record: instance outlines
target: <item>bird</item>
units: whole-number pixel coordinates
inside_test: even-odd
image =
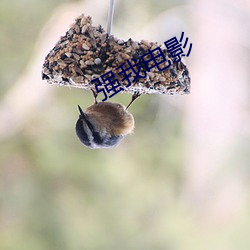
[[[94,96],[95,100],[94,104],[87,108],[84,112],[78,104],[79,116],[75,126],[76,134],[82,144],[87,147],[91,149],[110,148],[117,146],[127,135],[132,133],[134,129],[135,123],[133,115],[127,110],[133,102],[141,95],[137,92],[132,96],[132,100],[126,107],[121,104],[117,103],[109,102],[98,102],[96,98],[97,98],[97,94],[95,91],[91,90]]]

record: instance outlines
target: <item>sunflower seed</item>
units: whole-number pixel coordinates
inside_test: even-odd
[[[83,42],[82,47],[83,49],[88,50],[90,49],[88,45],[84,43]]]

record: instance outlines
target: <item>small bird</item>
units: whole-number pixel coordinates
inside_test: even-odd
[[[95,103],[86,109],[85,113],[79,105],[78,106],[79,112],[80,114],[75,127],[77,136],[83,144],[87,147],[92,149],[105,148],[110,148],[118,145],[123,138],[127,135],[132,133],[134,128],[134,119],[131,113],[127,111],[128,108],[140,94],[137,93],[132,96],[132,99],[127,108],[119,103],[105,102],[97,102],[96,98],[97,94],[92,90],[95,99]]]

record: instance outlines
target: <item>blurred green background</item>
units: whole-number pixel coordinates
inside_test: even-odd
[[[91,15],[95,24],[102,24],[105,28],[109,1],[25,0],[11,1],[1,0],[0,5],[0,194],[0,250],[104,250],[108,249],[163,250],[221,250],[250,250],[250,188],[249,184],[250,150],[250,118],[249,86],[250,42],[250,4],[246,1],[186,1],[140,0],[117,1],[116,5],[113,31],[114,35],[123,38],[147,39],[161,43],[174,36],[179,36],[183,30],[193,44],[193,49],[187,61],[192,79],[192,93],[188,96],[169,96],[149,95],[139,98],[130,110],[136,121],[135,133],[129,136],[115,149],[91,150],[82,146],[75,135],[74,127],[78,115],[77,104],[86,107],[93,103],[92,94],[84,90],[53,86],[41,81],[41,70],[43,59],[58,39],[80,13]],[[127,104],[132,96],[122,94],[114,96],[111,101]]]

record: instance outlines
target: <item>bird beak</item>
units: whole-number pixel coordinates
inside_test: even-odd
[[[78,109],[80,114],[80,118],[86,118],[85,114],[79,105],[78,104]]]

